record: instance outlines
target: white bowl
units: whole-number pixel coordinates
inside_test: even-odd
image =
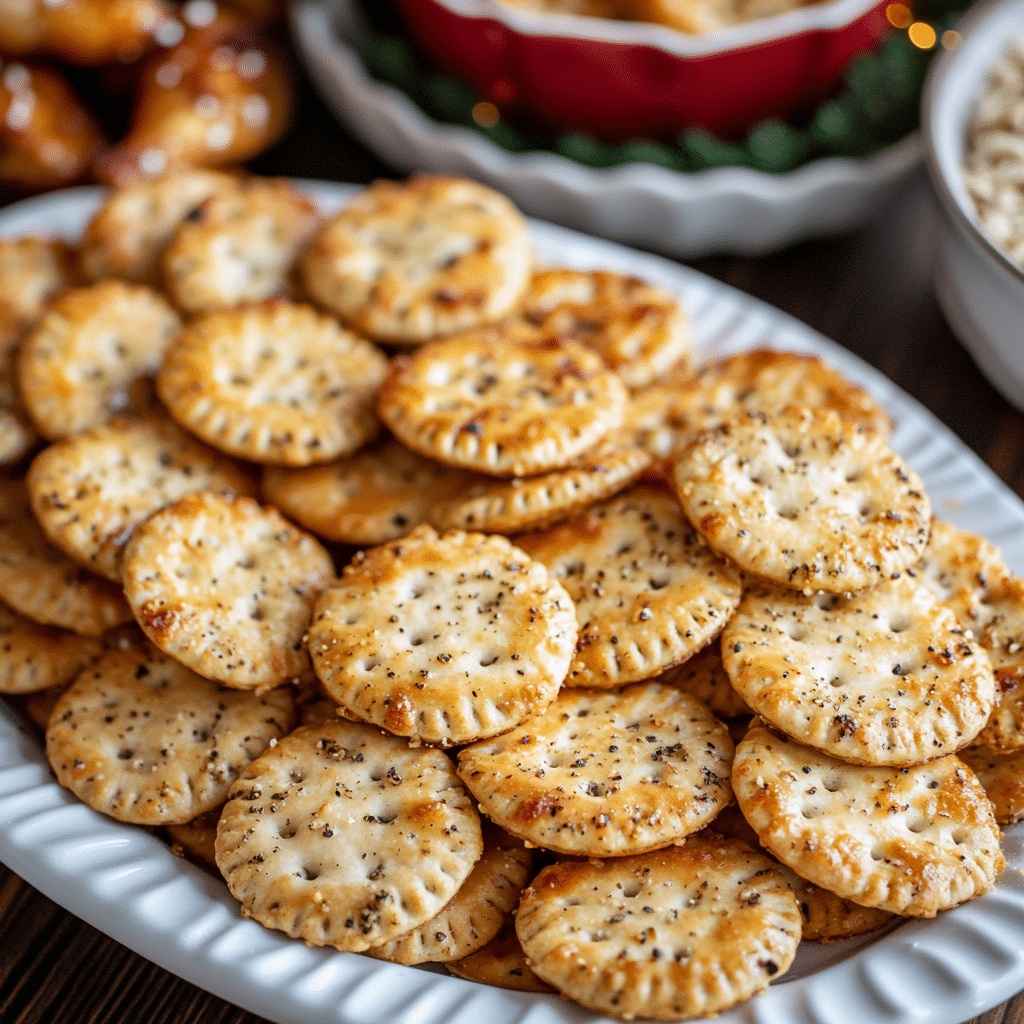
[[[854,230],[879,213],[913,174],[921,160],[920,134],[916,132],[868,159],[825,158],[777,176],[736,166],[688,174],[645,163],[595,170],[551,152],[510,153],[470,129],[434,123],[399,90],[369,79],[352,47],[361,29],[352,0],[300,0],[290,8],[295,44],[326,100],[349,130],[379,157],[400,172],[427,171],[462,174],[498,188],[532,216],[685,260],[722,252],[756,257],[800,240]]]
[[[984,0],[963,18],[957,28],[963,38],[959,46],[940,55],[931,67],[925,87],[922,122],[928,168],[943,214],[935,283],[938,299],[952,328],[989,380],[1017,407],[1024,410],[1024,270],[993,244],[981,229],[978,214],[961,178],[967,127],[976,98],[983,89],[991,69],[1024,29],[1024,0]]]

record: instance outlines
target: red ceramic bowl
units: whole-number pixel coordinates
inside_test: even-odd
[[[685,127],[700,126],[726,136],[735,136],[762,118],[794,114],[826,98],[853,57],[874,45],[886,31],[885,0],[832,0],[697,37],[648,23],[537,13],[491,0],[399,0],[410,31],[441,69],[463,80],[509,115],[525,116],[552,130],[583,130],[609,142],[638,137],[669,139]]]

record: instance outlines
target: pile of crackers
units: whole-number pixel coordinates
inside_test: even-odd
[[[469,180],[432,176],[374,183],[329,218],[290,181],[192,172],[109,192],[76,246],[38,238],[0,240],[0,441],[6,476],[0,481],[0,684],[46,732],[46,753],[59,782],[100,813],[164,833],[175,850],[216,867],[246,916],[301,940],[405,964],[444,962],[455,975],[508,988],[558,992],[601,1014],[667,1020],[709,1016],[752,996],[791,967],[800,941],[831,941],[937,913],[987,892],[1004,867],[999,826],[1022,817],[1024,587],[991,543],[935,519],[919,476],[890,446],[890,418],[871,396],[815,357],[760,349],[696,367],[686,311],[661,287],[616,273],[537,267],[524,218],[504,197]]]

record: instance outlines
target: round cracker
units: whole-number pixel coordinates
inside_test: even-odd
[[[109,580],[120,583],[122,552],[135,527],[152,513],[189,492],[211,489],[251,495],[255,491],[250,475],[230,459],[192,438],[167,417],[136,419],[117,417],[111,423],[95,427],[42,449],[30,465],[26,480],[33,511],[50,541],[78,563]]]
[[[997,822],[1003,825],[1010,825],[1024,819],[1024,750],[1017,749],[1007,752],[996,750],[984,744],[975,744],[958,753],[960,757],[977,776],[992,804]]]
[[[406,345],[491,323],[508,314],[525,289],[531,268],[530,242],[524,218],[507,198],[487,187],[465,179],[421,174],[403,182],[376,180],[323,227],[310,244],[299,265],[307,292],[347,323],[379,341]]]
[[[188,169],[111,190],[87,224],[79,244],[79,261],[86,278],[95,281],[111,277],[158,287],[162,284],[160,257],[177,226],[217,190],[231,184],[234,179],[229,175],[207,169]]]
[[[607,364],[617,372],[631,390],[643,389],[671,370],[678,371],[689,365],[693,351],[689,322],[675,295],[639,278],[607,271],[582,271],[566,269],[548,269],[534,273],[520,305],[521,314],[548,335],[571,338],[598,352]]]
[[[237,179],[215,190],[191,215],[177,226],[161,257],[164,282],[170,297],[179,308],[190,314],[229,308],[242,303],[253,302],[288,293],[288,277],[299,255],[322,221],[312,198],[287,179],[252,178]]]
[[[654,682],[634,684],[614,693],[598,690],[564,689],[549,709],[503,735],[468,746],[459,753],[459,773],[489,818],[529,843],[561,853],[598,857],[629,855],[670,845],[707,824],[731,799],[729,777],[733,746],[728,730],[700,701],[677,689]]]
[[[17,383],[17,349],[23,332],[15,323],[0,316],[0,466],[10,465],[22,460],[40,440],[21,399]]]
[[[747,413],[701,436],[683,452],[676,463],[675,484],[684,511],[712,548],[747,572],[792,589],[844,593],[866,589],[917,562],[928,542],[931,506],[919,476],[889,447],[884,435],[845,421],[835,411],[790,407],[776,414]]]
[[[226,691],[144,642],[123,650],[111,650],[78,677],[55,705],[47,731],[46,753],[59,782],[92,808],[122,821],[146,825],[187,822],[221,804],[246,764],[289,731],[294,721],[294,701],[288,687],[257,694]]]
[[[536,976],[529,965],[511,921],[490,942],[474,953],[457,961],[446,963],[448,971],[457,977],[482,984],[515,991],[538,992],[551,992],[555,990]]]
[[[315,671],[329,693],[348,714],[419,742],[449,746],[502,732],[546,708],[555,697],[567,671],[576,636],[574,608],[561,585],[551,580],[545,568],[501,536],[452,532],[441,536],[424,525],[403,539],[358,554],[344,570],[340,580],[318,599],[308,634],[308,646]]]
[[[736,749],[731,782],[742,813],[767,849],[803,877],[853,902],[908,916],[927,918],[989,891],[1005,864],[999,843],[1001,837],[991,805],[978,779],[954,753],[915,767],[854,766],[780,736],[756,721]]]
[[[31,236],[12,238],[0,238],[0,320],[9,321],[19,328],[27,327],[41,315],[50,299],[73,284],[77,276],[74,249],[64,240]]]
[[[439,461],[496,476],[522,476],[563,467],[623,424],[628,394],[618,377],[593,353],[574,342],[531,342],[495,337],[493,332],[480,332],[434,342],[393,360],[378,400],[378,414],[395,435],[409,447]]]
[[[59,627],[86,636],[98,636],[113,627],[131,621],[131,613],[119,587],[85,570],[48,542],[32,512],[26,488],[21,481],[0,481],[0,592],[7,603],[19,613],[36,622]]]
[[[684,690],[705,703],[716,716],[729,719],[752,715],[752,710],[735,690],[722,663],[721,650],[719,643],[713,642],[706,647],[680,664],[658,676],[658,680]]]
[[[197,863],[216,869],[215,850],[216,832],[222,806],[218,806],[200,815],[188,822],[165,825],[167,835],[171,842],[171,852],[178,856],[185,857]]]
[[[159,395],[177,421],[211,445],[227,453],[261,463],[299,465],[324,462],[354,452],[377,433],[378,423],[372,405],[388,364],[385,356],[373,345],[307,306],[277,299],[237,309],[206,314],[188,324],[166,355],[156,383]]]
[[[634,483],[651,464],[652,456],[636,440],[635,436],[623,430],[613,434],[562,469],[527,477],[516,477],[506,480],[477,475],[445,501],[438,502],[429,513],[430,522],[440,529],[471,529],[507,534],[539,529],[571,517],[596,502],[610,497]]]
[[[566,681],[568,685],[613,687],[650,677],[688,658],[718,636],[740,601],[741,590],[740,573],[717,557],[686,522],[674,497],[666,491],[650,487],[637,487],[561,525],[517,538],[518,542],[564,586],[575,604],[579,629],[576,654]]]
[[[405,965],[459,960],[478,950],[494,938],[508,921],[519,900],[521,892],[532,876],[533,854],[518,841],[497,829],[484,827],[484,852],[466,880],[450,902],[440,913],[419,927],[380,946],[371,947],[366,953],[375,958]]]
[[[356,545],[379,545],[403,536],[426,521],[430,512],[445,496],[458,489],[467,478],[466,474],[419,455],[392,438],[387,438],[350,456],[322,465],[307,467],[265,467],[262,480],[264,497],[299,524],[326,539]]]
[[[931,591],[904,574],[855,596],[820,594],[811,597],[774,587],[756,586],[746,590],[739,609],[722,634],[722,661],[734,688],[755,711],[797,741],[853,764],[916,765],[967,746],[986,724],[995,699],[995,681],[987,654],[967,637],[950,609],[940,604]]]
[[[167,348],[180,329],[180,319],[161,294],[146,286],[107,279],[91,286],[66,290],[53,301],[22,342],[18,357],[18,379],[23,402],[40,434],[53,441],[108,421],[117,412],[144,410],[150,404],[151,378],[155,376]]]
[[[483,851],[479,819],[447,756],[431,748],[410,749],[405,742],[366,725],[338,721],[299,728],[250,765],[235,786],[221,816],[216,843],[216,860],[232,894],[242,903],[242,914],[312,945],[358,951],[387,942],[431,919],[445,906],[464,882]]]
[[[588,1009],[626,1019],[680,1020],[712,1015],[752,996],[790,969],[802,932],[795,896],[771,861],[742,842],[707,833],[687,839],[685,845],[621,860],[559,863],[543,869],[523,895],[516,921],[516,930],[534,972]]]
[[[303,641],[317,595],[334,579],[333,565],[327,551],[312,537],[288,523],[275,509],[262,507],[250,497],[195,492],[160,510],[136,528],[125,549],[123,563],[124,592],[135,617],[154,644],[204,676],[235,688],[270,687],[301,675],[310,665]]]
[[[976,625],[976,608],[984,601],[987,588],[1002,577],[1009,575],[1009,569],[998,547],[979,535],[960,529],[945,521],[933,517],[928,545],[922,557],[908,572],[923,585],[927,586],[941,602],[952,607],[958,618],[967,629]]]

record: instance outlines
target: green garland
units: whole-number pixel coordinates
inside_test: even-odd
[[[547,135],[513,126],[503,119],[491,127],[482,127],[473,119],[472,110],[481,97],[463,83],[437,71],[402,35],[370,27],[354,46],[369,76],[402,91],[435,121],[471,129],[511,153],[548,150],[592,168],[607,168],[642,161],[685,173],[726,166],[743,166],[770,173],[786,173],[809,161],[829,156],[867,157],[904,137],[918,126],[921,90],[928,67],[938,45],[925,51],[912,44],[904,31],[891,32],[872,52],[856,59],[845,75],[837,96],[820,104],[807,121],[797,126],[774,118],[755,124],[741,142],[727,142],[704,130],[685,130],[671,144],[639,139],[609,145],[582,133]],[[925,0],[916,4],[915,17],[932,25],[938,37],[954,26],[971,0]]]

